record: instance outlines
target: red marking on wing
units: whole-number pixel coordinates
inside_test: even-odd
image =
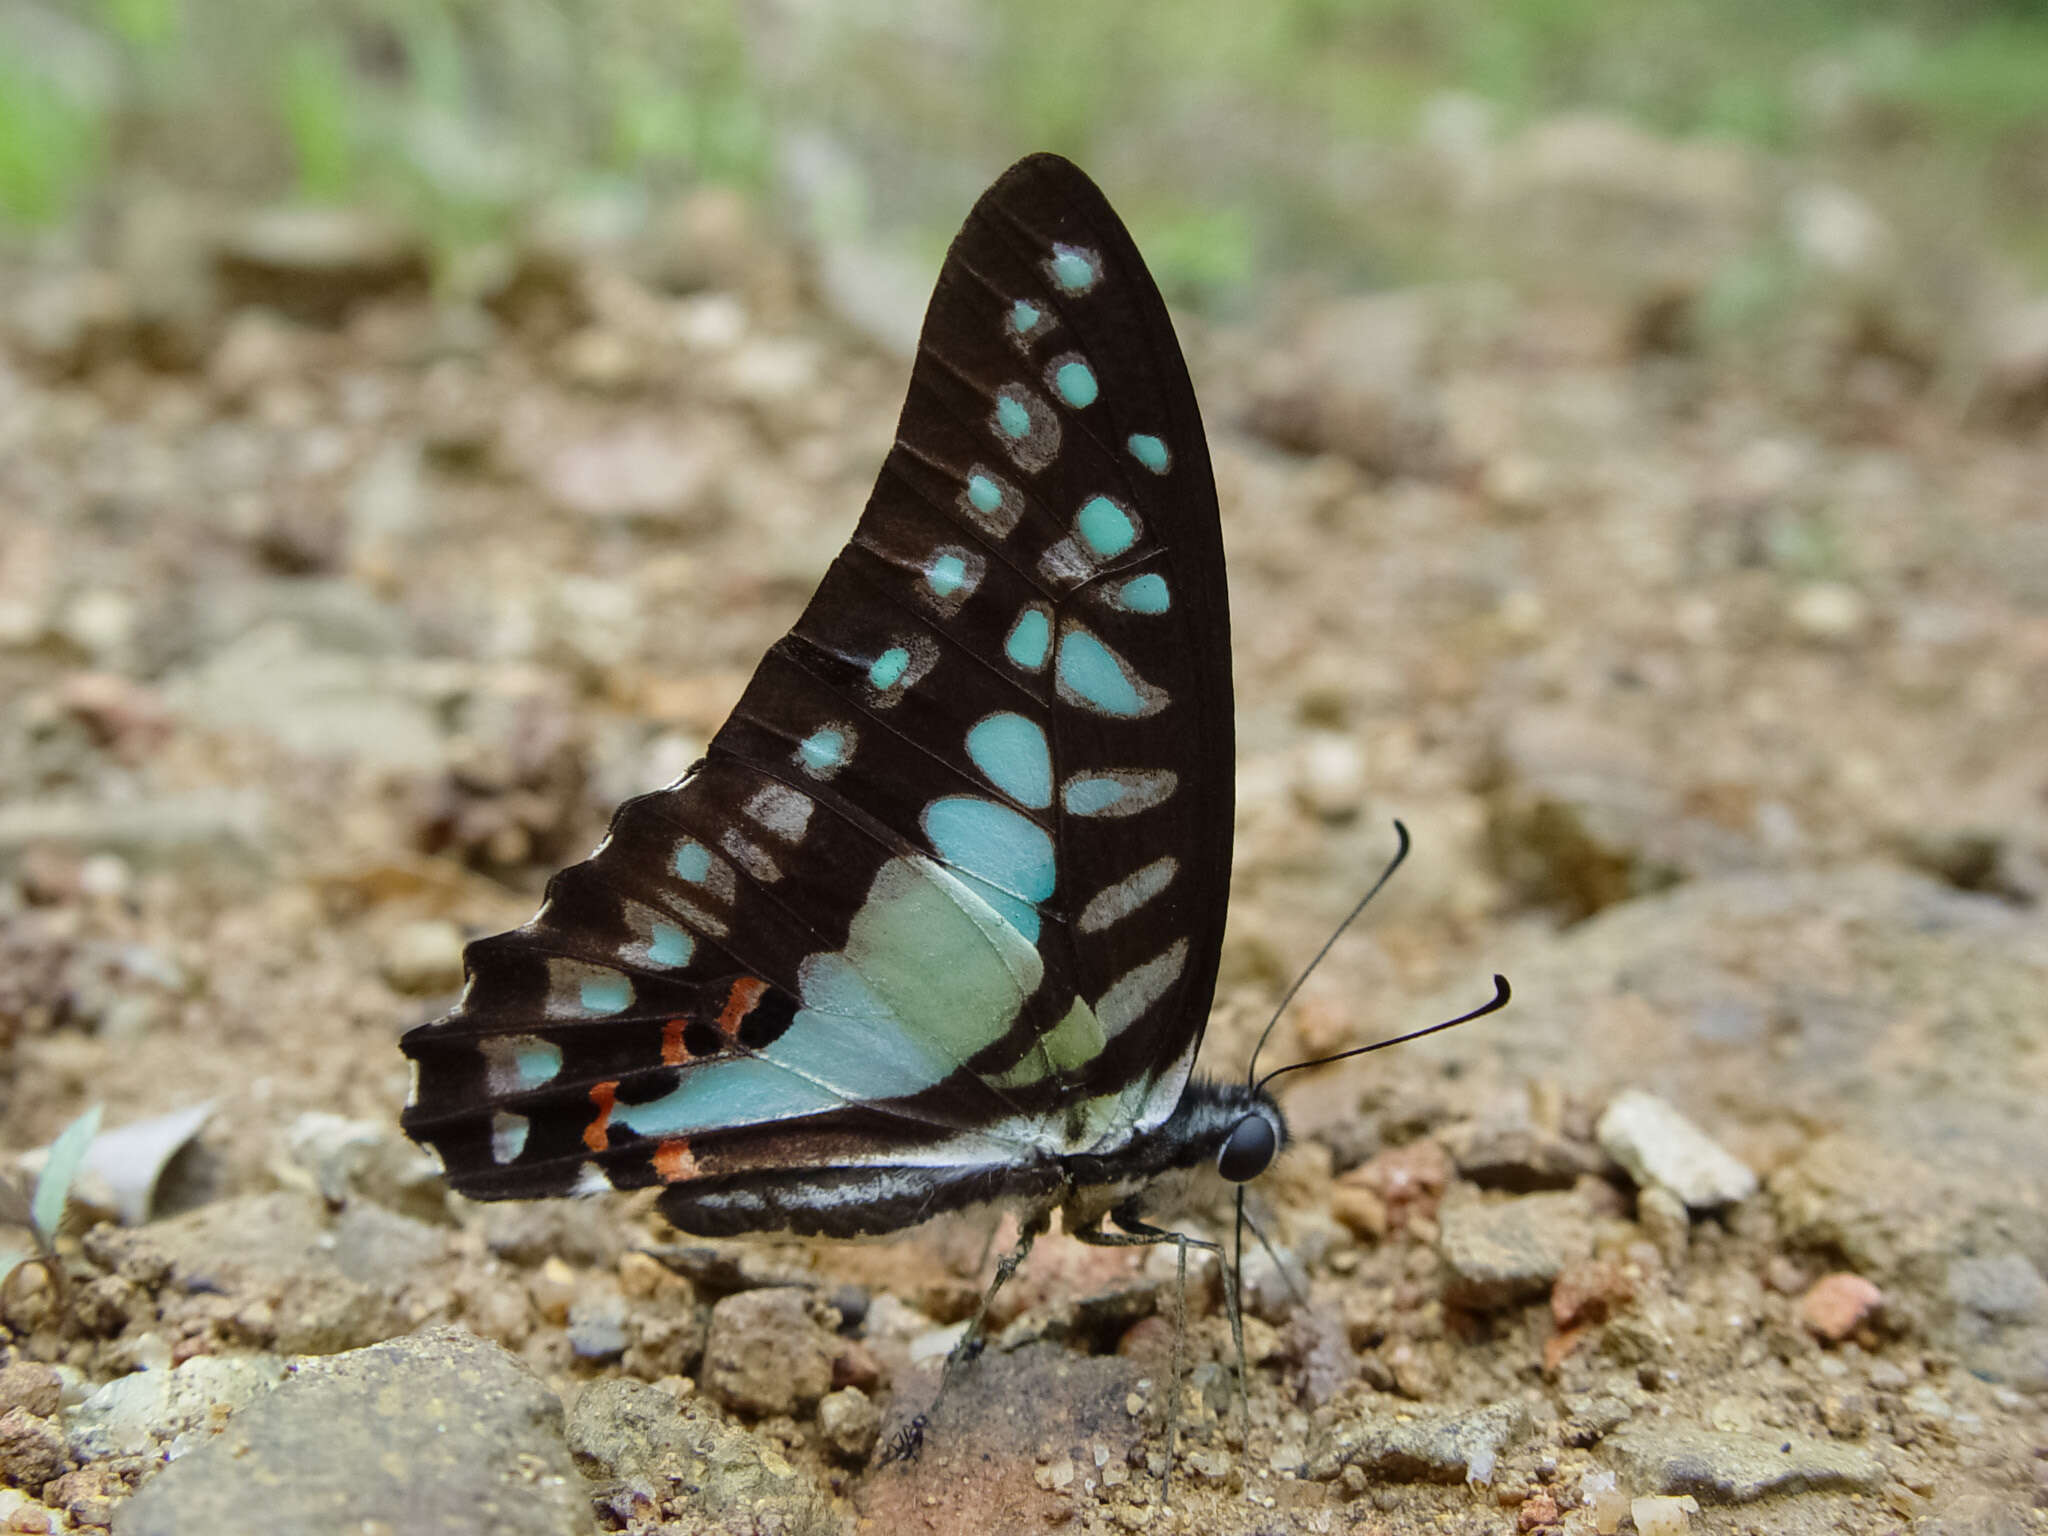
[[[658,1142],[653,1155],[653,1166],[663,1182],[677,1182],[698,1177],[699,1169],[686,1137],[667,1137]]]
[[[598,1083],[591,1087],[589,1095],[597,1110],[596,1118],[584,1129],[583,1138],[587,1147],[594,1152],[602,1152],[608,1149],[608,1124],[615,1105],[615,1097],[618,1081],[612,1080]]]
[[[757,978],[743,977],[733,983],[727,1002],[717,1021],[717,1028],[729,1037],[735,1034],[741,1022],[753,1008],[768,988],[768,983]]]
[[[683,1035],[689,1021],[679,1018],[668,1020],[664,1027],[662,1043],[662,1060],[665,1065],[678,1065],[690,1059],[690,1054],[684,1044]]]

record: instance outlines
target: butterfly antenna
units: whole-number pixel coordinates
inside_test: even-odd
[[[1255,1082],[1257,1060],[1282,1016],[1308,978],[1328,954],[1332,948],[1385,885],[1408,855],[1411,845],[1410,835],[1403,822],[1396,818],[1393,823],[1398,839],[1396,852],[1369,889],[1328,937],[1316,954],[1288,989],[1258,1040],[1247,1071],[1247,1084]]]
[[[1323,1057],[1295,1063],[1276,1069],[1257,1081],[1255,1087],[1262,1089],[1274,1079],[1286,1073],[1324,1065],[1409,1042],[1467,1023],[1504,1008],[1511,999],[1511,987],[1504,976],[1494,974],[1495,996],[1482,1006],[1453,1018],[1397,1036]]]

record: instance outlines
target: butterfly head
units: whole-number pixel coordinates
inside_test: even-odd
[[[1277,1107],[1268,1101],[1249,1105],[1229,1130],[1217,1155],[1217,1171],[1225,1181],[1242,1184],[1257,1178],[1270,1166],[1286,1139],[1286,1127]]]

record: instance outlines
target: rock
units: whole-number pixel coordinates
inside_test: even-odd
[[[215,733],[255,735],[304,756],[344,759],[369,769],[427,771],[443,765],[442,733],[428,702],[395,688],[387,666],[371,658],[317,647],[294,622],[259,624],[165,684],[166,701],[190,724]]]
[[[1741,838],[1688,812],[1663,778],[1657,761],[1640,741],[1609,724],[1571,709],[1529,709],[1509,717],[1492,748],[1487,838],[1495,867],[1525,900],[1580,917],[1675,884],[1684,877],[1748,860]]]
[[[1536,1194],[1497,1201],[1451,1196],[1440,1209],[1439,1252],[1446,1268],[1444,1299],[1453,1305],[1475,1309],[1497,1308],[1544,1293],[1569,1263],[1592,1256],[1593,1234],[1588,1212],[1579,1197],[1569,1192]]]
[[[1389,1216],[1386,1204],[1375,1191],[1360,1184],[1348,1182],[1348,1176],[1337,1181],[1333,1189],[1330,1209],[1332,1217],[1361,1241],[1376,1242],[1388,1232]]]
[[[1543,116],[1502,149],[1485,193],[1489,228],[1514,241],[1523,261],[1567,272],[1581,288],[1691,292],[1765,230],[1769,210],[1759,157],[1724,144],[1664,138],[1617,117],[1587,112]]]
[[[1955,1330],[1966,1367],[1983,1377],[2026,1392],[2048,1392],[2048,1286],[2030,1261],[2019,1253],[1953,1259],[1948,1267],[1946,1295],[1956,1314]]]
[[[829,1393],[819,1401],[817,1416],[820,1431],[827,1445],[841,1460],[854,1465],[865,1464],[879,1437],[880,1411],[871,1399],[857,1387],[847,1386]]]
[[[120,1511],[122,1536],[170,1536],[199,1529],[225,1536],[273,1536],[278,1531],[342,1529],[581,1536],[591,1528],[585,1486],[562,1438],[562,1413],[556,1397],[505,1350],[458,1329],[442,1327],[347,1354],[296,1363],[291,1379],[241,1410],[221,1435],[167,1465]]]
[[[1635,1284],[1621,1265],[1610,1259],[1582,1258],[1568,1263],[1558,1275],[1551,1292],[1551,1307],[1554,1320],[1560,1330],[1603,1321],[1634,1300]]]
[[[1684,1536],[1690,1528],[1690,1516],[1698,1511],[1699,1505],[1691,1496],[1677,1497],[1652,1495],[1632,1499],[1630,1509],[1639,1536]]]
[[[1333,731],[1321,730],[1308,732],[1296,756],[1295,795],[1305,810],[1321,820],[1334,823],[1348,822],[1359,814],[1365,802],[1367,775],[1363,749],[1353,736]]]
[[[1567,1445],[1582,1448],[1596,1444],[1632,1417],[1634,1411],[1631,1404],[1618,1396],[1603,1394],[1587,1398],[1573,1405],[1563,1428],[1562,1437]]]
[[[335,207],[298,207],[267,210],[251,215],[226,235],[215,255],[216,271],[229,304],[272,309],[311,324],[333,325],[357,304],[370,299],[425,296],[429,273],[425,248],[414,236],[364,211]]]
[[[331,1235],[335,1265],[346,1278],[389,1295],[398,1295],[449,1252],[451,1235],[445,1226],[419,1221],[366,1200],[351,1200],[336,1217]]]
[[[60,1427],[49,1418],[30,1413],[27,1409],[17,1406],[0,1413],[0,1477],[15,1485],[36,1488],[64,1473],[68,1466],[65,1436]]]
[[[1836,278],[1868,281],[1881,275],[1896,254],[1896,242],[1891,230],[1866,200],[1839,184],[1819,183],[1797,187],[1787,196],[1785,212],[1786,230],[1794,250],[1807,263]]]
[[[1597,1148],[1529,1124],[1493,1121],[1466,1121],[1444,1128],[1437,1136],[1463,1178],[1484,1188],[1501,1189],[1516,1193],[1569,1189],[1583,1176],[1598,1174],[1606,1163]]]
[[[405,923],[387,937],[380,960],[380,970],[388,985],[405,996],[429,997],[452,991],[462,985],[464,936],[454,923],[438,919],[425,919]]]
[[[111,1380],[65,1416],[70,1453],[83,1463],[118,1456],[157,1453],[186,1437],[204,1439],[244,1406],[272,1389],[285,1378],[286,1362],[279,1355],[197,1355],[172,1369],[147,1369]]]
[[[788,1536],[838,1536],[841,1525],[823,1488],[769,1446],[722,1422],[701,1402],[682,1403],[657,1388],[629,1379],[592,1382],[576,1399],[566,1419],[568,1444],[580,1462],[629,1486],[682,1529],[772,1531]]]
[[[47,1417],[58,1411],[61,1395],[61,1379],[55,1370],[43,1363],[27,1360],[17,1360],[0,1368],[0,1412],[20,1406],[31,1414]]]
[[[601,521],[681,521],[710,510],[710,496],[731,454],[723,439],[704,432],[679,437],[672,424],[630,423],[625,426],[570,440],[553,449],[538,468],[538,486],[554,505],[569,513]]]
[[[1339,452],[1378,474],[1412,473],[1428,469],[1436,458],[1442,428],[1430,363],[1442,325],[1432,295],[1417,290],[1352,297],[1320,306],[1253,367],[1248,415],[1251,429],[1282,447],[1301,453]]]
[[[1604,1443],[1631,1484],[1669,1495],[1691,1494],[1704,1503],[1746,1503],[1765,1497],[1809,1491],[1875,1492],[1883,1487],[1887,1475],[1877,1460],[1864,1452],[1788,1434],[1760,1437],[1664,1423],[1629,1427],[1608,1436]]]
[[[2042,295],[1994,316],[1988,328],[1976,406],[1989,419],[2021,431],[2048,417],[2048,297]]]
[[[1690,1239],[1690,1219],[1686,1203],[1662,1184],[1652,1184],[1640,1190],[1637,1203],[1637,1219],[1647,1239],[1654,1245],[1667,1268],[1675,1270],[1684,1262]]]
[[[615,1290],[607,1289],[581,1295],[570,1306],[568,1318],[568,1335],[572,1350],[578,1358],[602,1362],[616,1359],[624,1353],[630,1341],[626,1324],[627,1305],[624,1296]]]
[[[1823,581],[1804,584],[1792,595],[1786,612],[1795,630],[1804,638],[1825,643],[1843,643],[1853,640],[1864,628],[1868,615],[1868,603],[1859,592],[1843,583]]]
[[[203,860],[245,870],[268,861],[274,843],[268,802],[259,791],[203,789],[116,802],[92,801],[55,796],[0,803],[0,863],[13,863],[26,849],[49,844],[113,852],[139,868],[154,870],[172,866],[184,872]]]
[[[1364,1188],[1378,1196],[1386,1210],[1387,1231],[1404,1232],[1412,1221],[1433,1221],[1454,1169],[1443,1147],[1433,1139],[1423,1139],[1376,1154],[1343,1176],[1339,1185]]]
[[[752,1414],[786,1414],[810,1409],[831,1387],[837,1339],[814,1319],[808,1294],[792,1287],[741,1292],[724,1298],[713,1306],[701,1377],[703,1388],[725,1407]]]
[[[1666,1101],[1642,1090],[1618,1094],[1602,1115],[1595,1130],[1602,1148],[1642,1186],[1662,1185],[1694,1210],[1710,1209],[1747,1199],[1757,1191],[1757,1178],[1751,1170],[1709,1138]]]
[[[1821,1278],[1808,1289],[1799,1304],[1800,1320],[1816,1336],[1829,1342],[1840,1342],[1851,1336],[1884,1303],[1883,1291],[1869,1280],[1853,1273],[1837,1272]]]
[[[627,1239],[615,1206],[602,1201],[549,1200],[492,1202],[467,1206],[468,1215],[478,1226],[492,1255],[521,1267],[537,1267],[553,1256],[574,1265],[592,1268],[611,1268],[618,1264]]]
[[[2023,1254],[2006,1254],[1955,1258],[1947,1267],[1946,1295],[1953,1304],[1992,1322],[2048,1321],[2048,1282]],[[5,1374],[0,1372],[0,1403],[5,1403]]]
[[[125,1501],[132,1491],[139,1472],[132,1462],[98,1462],[66,1474],[44,1487],[43,1496],[47,1505],[64,1511],[77,1525],[106,1527],[111,1524],[116,1507]]]
[[[1322,1407],[1358,1378],[1359,1364],[1341,1316],[1328,1303],[1312,1303],[1297,1306],[1287,1317],[1282,1332],[1282,1348],[1290,1369],[1289,1376],[1298,1405],[1311,1409]]]
[[[354,1195],[429,1222],[446,1217],[446,1188],[438,1165],[386,1121],[350,1119],[320,1111],[307,1111],[296,1117],[286,1132],[288,1153],[299,1179],[307,1179],[328,1204],[340,1207]]]
[[[1501,1452],[1519,1440],[1527,1426],[1527,1413],[1520,1401],[1506,1400],[1469,1413],[1445,1415],[1418,1414],[1411,1403],[1367,1405],[1358,1417],[1340,1420],[1319,1431],[1308,1452],[1307,1477],[1328,1481],[1348,1466],[1357,1466],[1370,1480],[1491,1483]]]
[[[218,1331],[225,1310],[238,1338],[290,1354],[333,1354],[405,1332],[410,1324],[388,1295],[344,1272],[323,1203],[311,1195],[279,1192],[218,1202],[131,1232],[100,1227],[89,1238],[90,1251],[123,1274],[146,1280],[156,1295],[166,1333],[188,1326],[201,1336]]]

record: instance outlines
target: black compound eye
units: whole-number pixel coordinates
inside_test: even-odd
[[[1250,1181],[1264,1172],[1277,1152],[1277,1136],[1272,1123],[1262,1115],[1248,1114],[1234,1126],[1218,1156],[1218,1173],[1226,1180],[1238,1183]]]

